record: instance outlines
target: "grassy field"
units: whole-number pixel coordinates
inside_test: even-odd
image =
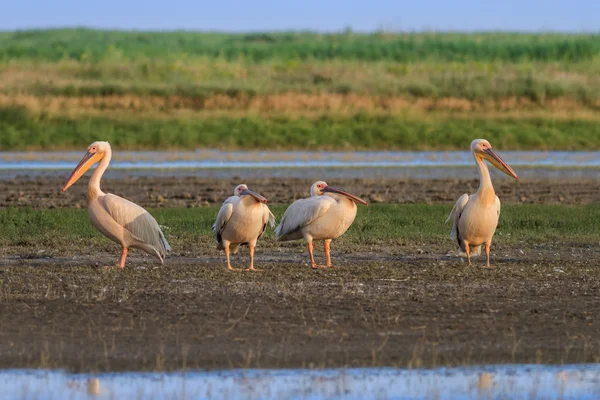
[[[596,128],[600,103],[600,42],[597,35],[527,34],[492,33],[478,34],[425,33],[421,34],[340,34],[288,33],[234,34],[182,32],[157,33],[79,30],[0,32],[0,125],[4,133],[0,139],[0,150],[33,149],[70,149],[97,139],[109,139],[122,148],[192,148],[205,146],[227,148],[352,148],[421,150],[431,148],[462,149],[476,136],[499,139],[506,149],[600,149],[600,137]]]
[[[257,33],[239,34],[184,32],[126,32],[83,29],[60,29],[7,32],[0,34],[0,56],[2,60],[13,59],[50,60],[73,59],[78,60],[129,59],[159,57],[172,57],[176,59],[183,57],[205,56],[230,60],[246,59],[255,62],[273,59],[291,60],[300,59],[320,60],[337,59],[370,61],[387,60],[408,62],[424,60],[443,61],[479,61],[504,60],[512,62],[537,60],[544,61],[567,61],[592,60],[600,54],[600,36],[592,34],[571,35],[550,33],[546,34],[480,33],[471,34],[449,33],[395,34],[382,32],[370,34],[360,34],[348,32],[338,34],[296,33]]]
[[[451,225],[443,223],[451,209],[450,205],[376,205],[361,207],[353,225],[343,237],[334,242],[337,247],[352,247],[363,250],[371,247],[412,246],[416,243],[434,248],[453,248],[455,243],[448,236]],[[594,206],[526,205],[504,205],[495,241],[504,245],[548,243],[560,241],[562,245],[568,244],[577,247],[597,243],[597,227],[600,222],[600,210]],[[61,242],[63,247],[99,246],[103,248],[116,248],[114,244],[102,236],[90,223],[87,210],[63,209],[45,210],[9,209],[0,210],[0,246],[7,248],[22,248],[33,251],[45,248],[50,252],[54,243]],[[218,211],[218,206],[199,208],[188,208],[150,209],[151,213],[164,228],[166,236],[174,249],[174,254],[183,254],[183,249],[189,252],[214,253],[214,238],[210,228]],[[279,245],[274,239],[272,231],[267,231],[260,243],[261,247],[273,248]],[[278,218],[283,214],[285,206],[273,206],[272,210]]]
[[[402,150],[465,149],[475,137],[487,137],[498,149],[587,150],[600,148],[600,124],[595,120],[548,119],[537,116],[526,118],[501,118],[490,120],[485,118],[455,119],[442,116],[428,119],[390,115],[375,115],[363,113],[350,116],[278,117],[264,118],[255,115],[230,118],[224,115],[197,119],[192,117],[160,119],[124,115],[120,117],[91,116],[81,117],[35,115],[21,108],[0,109],[0,129],[4,132],[0,138],[0,148],[10,150],[26,148],[41,149],[85,148],[95,140],[107,140],[117,149],[191,148],[200,147],[239,149],[273,148],[322,149],[394,149]]]

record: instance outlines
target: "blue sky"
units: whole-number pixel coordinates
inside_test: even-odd
[[[198,30],[245,31],[268,30],[302,30],[339,31],[348,26],[357,31],[370,31],[381,29],[400,31],[443,30],[469,31],[474,30],[491,30],[600,32],[600,0],[419,0],[365,0],[360,2],[349,0],[306,0],[302,1],[276,0],[160,0],[10,0],[3,2],[0,30],[9,30],[41,27],[86,26],[91,27],[148,30],[172,30],[177,29]]]

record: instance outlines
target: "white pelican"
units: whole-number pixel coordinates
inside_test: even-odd
[[[97,229],[107,237],[122,246],[121,254],[117,267],[124,268],[129,248],[136,248],[156,257],[164,264],[164,259],[171,249],[155,219],[143,208],[127,200],[112,194],[105,194],[100,188],[100,181],[111,160],[112,151],[108,142],[97,141],[91,144],[88,148],[87,152],[72,173],[62,190],[64,192],[72,185],[94,164],[100,161],[89,182],[87,198],[89,215],[92,223]]]
[[[221,250],[225,250],[228,270],[235,270],[231,267],[230,258],[230,249],[236,254],[240,245],[247,244],[249,249],[250,266],[247,270],[258,271],[254,266],[254,251],[257,241],[260,237],[269,223],[272,229],[275,224],[275,218],[266,205],[267,199],[259,194],[248,189],[247,185],[241,184],[234,189],[234,195],[225,200],[212,227],[216,235],[217,249]]]
[[[297,200],[287,208],[276,230],[276,234],[280,241],[289,241],[303,238],[307,243],[308,251],[310,256],[312,268],[324,268],[331,267],[330,248],[331,240],[342,236],[354,221],[357,211],[356,203],[368,205],[366,201],[339,189],[328,186],[326,182],[317,181],[310,188],[310,198]],[[326,259],[326,265],[322,266],[315,263],[313,253],[313,240],[323,240]]]
[[[490,268],[490,245],[497,226],[500,213],[500,200],[495,194],[488,169],[484,161],[485,159],[500,170],[518,180],[517,174],[493,151],[489,142],[483,139],[477,139],[472,142],[470,147],[479,171],[480,183],[478,191],[473,195],[464,194],[458,199],[446,221],[452,220],[453,224],[450,237],[456,238],[460,248],[467,256],[468,265],[471,265],[471,255],[479,255],[481,251],[481,245],[485,246],[487,268]]]

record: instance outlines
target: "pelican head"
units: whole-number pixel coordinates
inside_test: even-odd
[[[476,139],[472,141],[470,148],[473,155],[476,157],[487,160],[489,162],[498,169],[510,176],[518,180],[518,176],[507,163],[502,160],[492,149],[491,145],[487,140],[483,139]]]
[[[91,166],[100,161],[104,158],[107,153],[111,151],[110,146],[108,142],[98,141],[91,144],[88,148],[86,153],[79,163],[75,168],[69,178],[62,190],[64,192],[80,178]]]
[[[246,196],[248,195],[253,197],[257,202],[262,203],[267,203],[267,199],[261,195],[255,192],[248,189],[247,185],[243,184],[239,184],[234,190],[234,196],[243,197],[241,196]]]
[[[335,193],[344,196],[353,201],[364,205],[368,206],[368,202],[367,202],[360,198],[342,190],[327,185],[327,183],[323,181],[317,181],[311,186],[310,191],[310,196],[314,197],[322,195],[325,193]]]

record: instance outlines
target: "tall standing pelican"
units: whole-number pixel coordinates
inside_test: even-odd
[[[310,198],[297,200],[287,208],[276,230],[276,234],[280,241],[289,241],[303,238],[307,243],[312,268],[324,268],[331,267],[330,247],[331,241],[343,235],[351,225],[356,217],[357,209],[356,203],[367,205],[369,204],[358,197],[336,188],[328,186],[325,181],[317,181],[310,188]],[[323,240],[326,259],[326,266],[315,264],[313,252],[313,240]]]
[[[62,190],[64,192],[72,185],[95,163],[100,162],[89,181],[87,197],[89,215],[93,225],[108,238],[121,245],[122,249],[120,258],[117,267],[124,268],[129,248],[136,248],[156,257],[164,264],[164,259],[171,249],[155,219],[143,208],[127,200],[112,194],[105,194],[100,187],[100,181],[111,160],[112,152],[108,142],[96,141],[89,146],[85,155],[73,171]]]
[[[478,191],[473,195],[464,194],[458,199],[446,221],[452,220],[453,224],[450,237],[456,238],[460,249],[467,255],[468,265],[471,265],[471,255],[479,255],[481,251],[481,245],[485,246],[487,268],[490,268],[490,247],[498,222],[501,207],[499,199],[496,195],[491,180],[488,168],[484,162],[486,160],[506,174],[518,180],[518,176],[507,163],[502,160],[493,150],[489,142],[484,139],[475,139],[471,144],[470,148],[478,169],[480,178],[480,185]]]
[[[254,252],[257,241],[265,230],[268,223],[273,228],[275,224],[275,218],[266,205],[267,199],[261,195],[248,189],[247,185],[241,184],[234,189],[234,195],[225,200],[212,227],[216,235],[217,245],[217,249],[225,251],[228,270],[236,270],[231,266],[230,259],[230,249],[236,254],[240,245],[247,244],[249,249],[250,264],[248,270],[255,271],[259,271],[254,266]]]

